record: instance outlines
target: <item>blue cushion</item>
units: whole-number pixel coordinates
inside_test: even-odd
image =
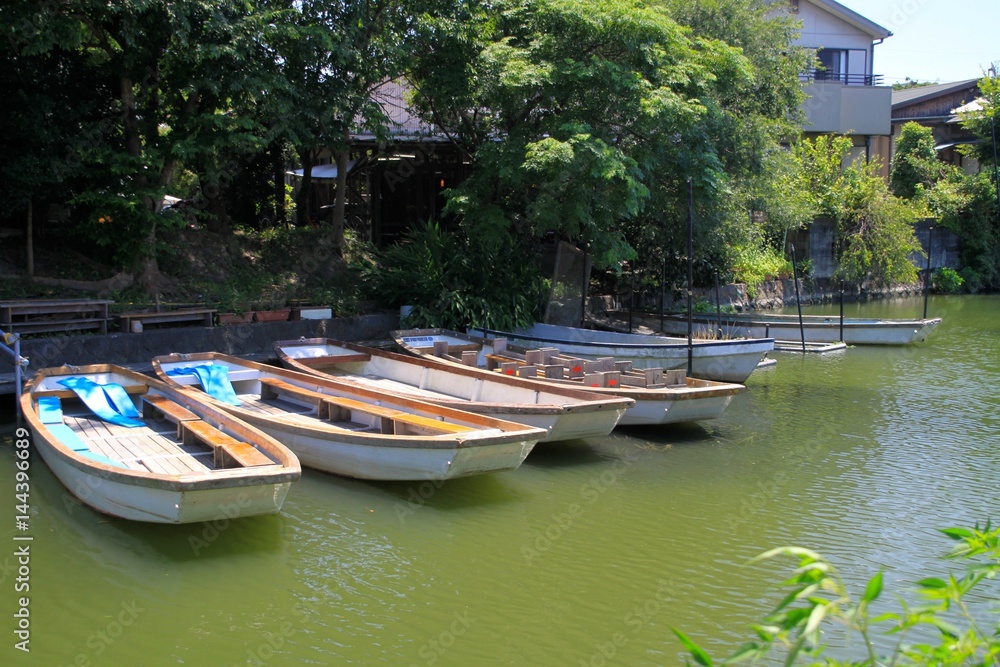
[[[79,437],[68,425],[61,424],[50,425],[47,427],[49,432],[65,445],[73,451],[82,452],[89,450],[89,446],[79,438]]]
[[[146,425],[142,421],[123,415],[110,404],[108,396],[100,385],[85,377],[69,377],[58,382],[73,391],[95,415],[108,422],[131,428],[140,427]]]
[[[116,411],[128,418],[139,419],[141,416],[132,400],[127,392],[120,384],[114,383],[107,383],[99,385],[103,390]]]
[[[43,424],[61,424],[63,419],[61,408],[61,400],[56,396],[44,396],[38,398],[37,405],[38,416]]]
[[[240,406],[241,404],[228,377],[228,367],[220,364],[204,364],[199,366],[185,367],[180,367],[167,371],[168,375],[193,374],[197,376],[205,392],[214,398],[233,406]]]

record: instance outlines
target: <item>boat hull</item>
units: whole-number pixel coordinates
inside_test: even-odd
[[[238,518],[279,512],[292,482],[302,474],[299,463],[293,454],[261,432],[148,377],[123,368],[107,365],[43,370],[29,384],[21,399],[21,407],[33,436],[32,445],[68,492],[82,503],[104,514],[137,521],[175,524]],[[36,402],[40,396],[67,392],[56,382],[70,376],[87,378],[103,382],[127,383],[134,387],[144,387],[142,393],[157,394],[190,411],[190,417],[208,422],[244,443],[250,443],[271,460],[268,465],[154,473],[141,463],[132,468],[100,462],[72,450],[39,416]],[[75,436],[93,452],[94,442],[104,442],[121,453],[121,446],[113,434],[81,431]],[[144,425],[134,431],[135,437],[151,439],[162,433],[163,425],[156,425],[143,416]],[[142,462],[159,454],[136,460]],[[65,428],[61,415],[57,420]]]
[[[551,345],[559,348],[565,354],[591,359],[611,357],[621,361],[631,361],[636,368],[662,367],[668,369],[687,368],[689,352],[687,342],[671,338],[613,332],[596,331],[542,324],[535,324],[531,328],[513,333],[486,329],[470,329],[470,334],[481,335],[485,330],[487,337],[502,337],[516,343],[536,346]],[[691,377],[722,382],[744,383],[769,351],[774,350],[774,340],[770,338],[744,340],[696,341],[691,347],[692,366]]]
[[[941,318],[918,320],[876,320],[844,318],[842,342],[839,316],[803,316],[803,329],[806,342],[830,343],[843,342],[849,345],[904,345],[922,342],[941,322]],[[722,328],[724,335],[742,337],[766,336],[789,341],[800,341],[802,336],[797,315],[730,315],[722,316]],[[719,322],[713,318],[699,317],[694,323],[695,336],[715,336]],[[686,318],[675,316],[666,316],[663,321],[664,333],[686,334]],[[640,321],[659,329],[659,315],[641,315]]]
[[[631,404],[626,399],[604,396],[572,388],[540,389],[538,385],[515,378],[483,375],[470,368],[439,366],[420,359],[333,340],[309,339],[297,341],[282,341],[275,343],[275,349],[281,361],[287,368],[348,381],[381,391],[539,428],[547,431],[540,443],[603,436],[611,432]]]
[[[743,385],[690,378],[686,378],[684,386],[655,389],[631,386],[609,387],[586,387],[587,391],[602,395],[632,399],[636,403],[627,410],[618,423],[623,426],[640,425],[664,425],[711,419],[721,416],[734,397],[745,390]],[[485,369],[489,356],[494,354],[493,340],[442,330],[410,330],[393,332],[393,336],[398,343],[413,354],[442,365],[456,365],[453,361],[432,356],[433,345],[444,343],[457,348],[476,346],[477,365],[481,373],[493,374]],[[542,385],[566,386],[572,381],[534,377],[524,381]]]
[[[72,461],[58,455],[49,441],[36,435],[35,446],[44,461],[68,491],[82,503],[102,513],[124,519],[154,523],[177,524],[210,521],[279,513],[292,482],[284,482],[264,486],[254,485],[182,490],[144,487],[126,482],[121,482],[75,466]]]

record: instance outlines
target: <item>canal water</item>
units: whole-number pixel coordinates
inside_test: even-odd
[[[691,427],[618,430],[606,438],[539,447],[518,471],[437,484],[369,483],[306,471],[277,516],[174,527],[144,525],[105,517],[75,503],[37,457],[31,462],[30,529],[15,529],[14,427],[7,413],[0,448],[0,609],[4,620],[2,663],[33,665],[621,665],[683,665],[683,650],[670,628],[679,628],[721,657],[751,635],[748,629],[781,595],[775,584],[790,571],[788,562],[747,565],[750,558],[771,547],[795,544],[828,554],[857,592],[880,567],[886,571],[886,591],[908,596],[916,579],[956,568],[938,559],[951,545],[934,529],[1000,518],[1000,297],[932,297],[929,311],[946,319],[924,344],[905,348],[855,348],[826,356],[779,354],[776,367],[756,372],[722,419]],[[851,306],[847,315],[919,316],[921,299]],[[30,597],[30,655],[15,650],[14,615],[22,597]],[[30,574],[18,573],[15,536],[30,535]]]

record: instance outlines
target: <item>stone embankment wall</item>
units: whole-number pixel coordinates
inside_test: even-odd
[[[749,295],[745,284],[738,283],[719,286],[719,300],[722,306],[732,306],[737,312],[776,309],[796,305],[794,282],[791,278],[766,282],[759,286],[753,298]],[[839,302],[839,282],[827,279],[805,279],[799,281],[799,293],[802,305]],[[844,289],[844,302],[864,301],[874,299],[911,296],[922,294],[922,285],[918,284],[893,286],[888,288],[862,290],[856,285],[847,284]],[[588,298],[588,312],[596,314],[627,308],[628,302],[621,302],[612,296],[597,296]],[[665,294],[664,310],[682,310],[686,308],[686,296],[681,292]],[[634,308],[641,310],[659,311],[659,294],[638,296]],[[693,293],[694,302],[707,301],[713,308],[716,304],[716,294],[714,288],[696,288]]]

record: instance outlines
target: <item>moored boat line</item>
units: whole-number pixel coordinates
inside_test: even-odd
[[[352,382],[387,393],[481,414],[545,429],[546,434],[542,441],[549,442],[606,435],[611,432],[627,409],[634,405],[633,399],[606,396],[572,387],[544,387],[513,377],[482,374],[469,367],[444,367],[429,360],[330,339],[302,339],[276,342],[273,349],[287,368]]]
[[[558,347],[565,354],[588,358],[613,357],[619,360],[632,362],[637,368],[660,367],[667,369],[687,367],[690,352],[692,364],[691,375],[696,378],[724,382],[743,383],[758,366],[768,352],[774,349],[774,340],[770,338],[719,340],[696,340],[689,348],[687,340],[679,338],[594,330],[537,323],[529,327],[512,332],[480,328],[470,328],[469,333],[489,338],[501,337],[522,345],[550,345]]]
[[[635,400],[635,405],[627,410],[619,423],[623,425],[660,425],[717,418],[721,415],[734,397],[745,389],[743,385],[688,378],[683,372],[660,369],[634,369],[630,361],[619,362],[609,359],[590,361],[568,355],[558,348],[532,350],[508,343],[505,339],[487,339],[442,329],[395,330],[392,335],[399,345],[413,354],[451,367],[466,366],[475,367],[484,373],[508,373],[524,377],[533,383],[576,386],[605,395],[629,398]]]

